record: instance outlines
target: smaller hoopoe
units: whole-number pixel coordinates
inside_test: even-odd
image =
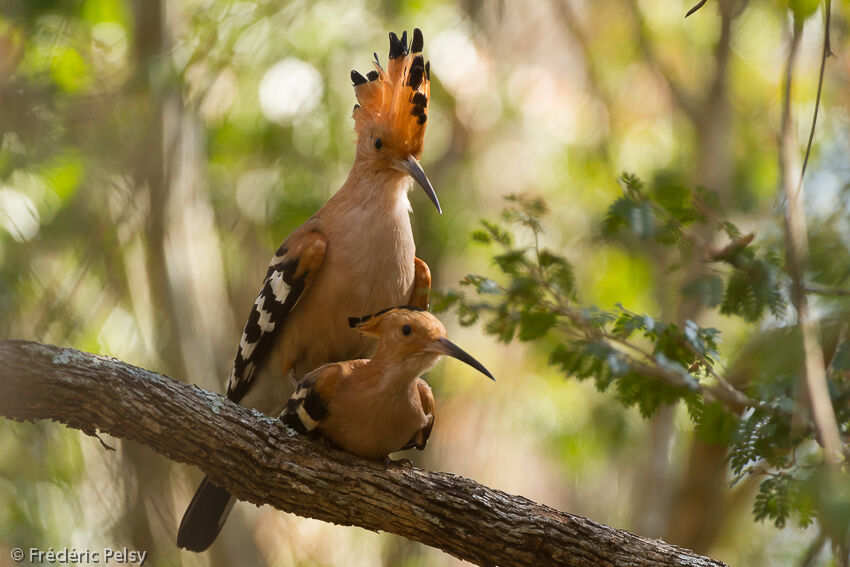
[[[371,359],[362,359],[326,364],[305,375],[280,416],[284,424],[301,433],[317,431],[337,447],[368,459],[383,459],[395,451],[412,448],[424,449],[434,423],[435,404],[431,388],[420,376],[445,355],[461,360],[494,380],[492,374],[478,361],[447,339],[445,327],[434,315],[417,307],[403,306],[388,309],[365,317],[349,319],[349,324],[363,335],[378,339],[376,352]]]

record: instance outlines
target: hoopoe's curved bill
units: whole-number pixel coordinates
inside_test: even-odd
[[[453,343],[445,338],[438,338],[433,344],[432,351],[455,358],[469,365],[485,375],[495,382],[495,379],[491,373],[479,362],[469,354]]]
[[[396,166],[399,170],[409,174],[423,189],[437,209],[441,215],[442,212],[440,204],[434,189],[424,170],[418,160],[410,154],[406,159],[396,162]]]

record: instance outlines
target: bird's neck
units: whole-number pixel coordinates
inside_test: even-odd
[[[372,159],[358,155],[345,182],[332,200],[344,203],[349,207],[352,202],[357,204],[357,208],[372,210],[376,212],[388,213],[409,212],[410,206],[407,194],[411,186],[412,181],[409,176]]]
[[[406,355],[400,355],[398,349],[390,348],[379,342],[377,349],[369,363],[371,375],[379,377],[382,387],[389,391],[396,391],[401,394],[411,387],[415,380],[432,367],[440,358],[439,354],[431,353]]]

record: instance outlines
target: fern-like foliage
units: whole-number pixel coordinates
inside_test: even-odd
[[[548,363],[570,378],[592,381],[599,391],[611,391],[622,405],[636,408],[647,418],[665,404],[684,403],[701,439],[727,447],[732,484],[749,477],[761,479],[753,507],[754,518],[783,527],[792,516],[803,526],[826,513],[824,488],[817,483],[822,463],[813,423],[798,401],[802,372],[802,355],[798,333],[782,322],[788,316],[787,293],[781,250],[754,244],[754,234],[744,234],[723,216],[716,197],[703,189],[691,190],[668,182],[649,187],[634,175],[624,174],[620,179],[624,194],[613,202],[601,222],[601,236],[638,252],[643,247],[670,249],[677,262],[671,269],[696,264],[702,269],[688,271],[681,293],[710,309],[754,323],[773,316],[774,325],[754,330],[754,340],[728,369],[720,365],[720,330],[687,320],[682,323],[667,321],[617,305],[611,310],[579,303],[574,267],[564,255],[539,245],[549,207],[538,197],[511,195],[500,221],[484,221],[471,239],[492,249],[494,274],[465,276],[460,288],[437,296],[432,305],[436,311],[455,309],[462,325],[483,324],[485,331],[502,342],[537,341],[549,349]],[[829,374],[830,390],[843,434],[850,434],[850,341],[839,341],[842,320],[823,323],[824,332],[836,337]],[[837,516],[850,529],[850,497],[846,515]]]

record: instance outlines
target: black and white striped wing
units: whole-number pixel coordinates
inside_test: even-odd
[[[263,286],[254,303],[243,331],[228,383],[227,397],[237,403],[242,399],[251,386],[254,374],[273,341],[275,334],[307,288],[324,260],[326,240],[319,232],[309,232],[296,239],[287,239],[272,259],[265,278]]]
[[[299,387],[287,403],[279,418],[283,423],[298,433],[303,434],[315,430],[327,414],[327,405],[315,389],[308,387]]]

